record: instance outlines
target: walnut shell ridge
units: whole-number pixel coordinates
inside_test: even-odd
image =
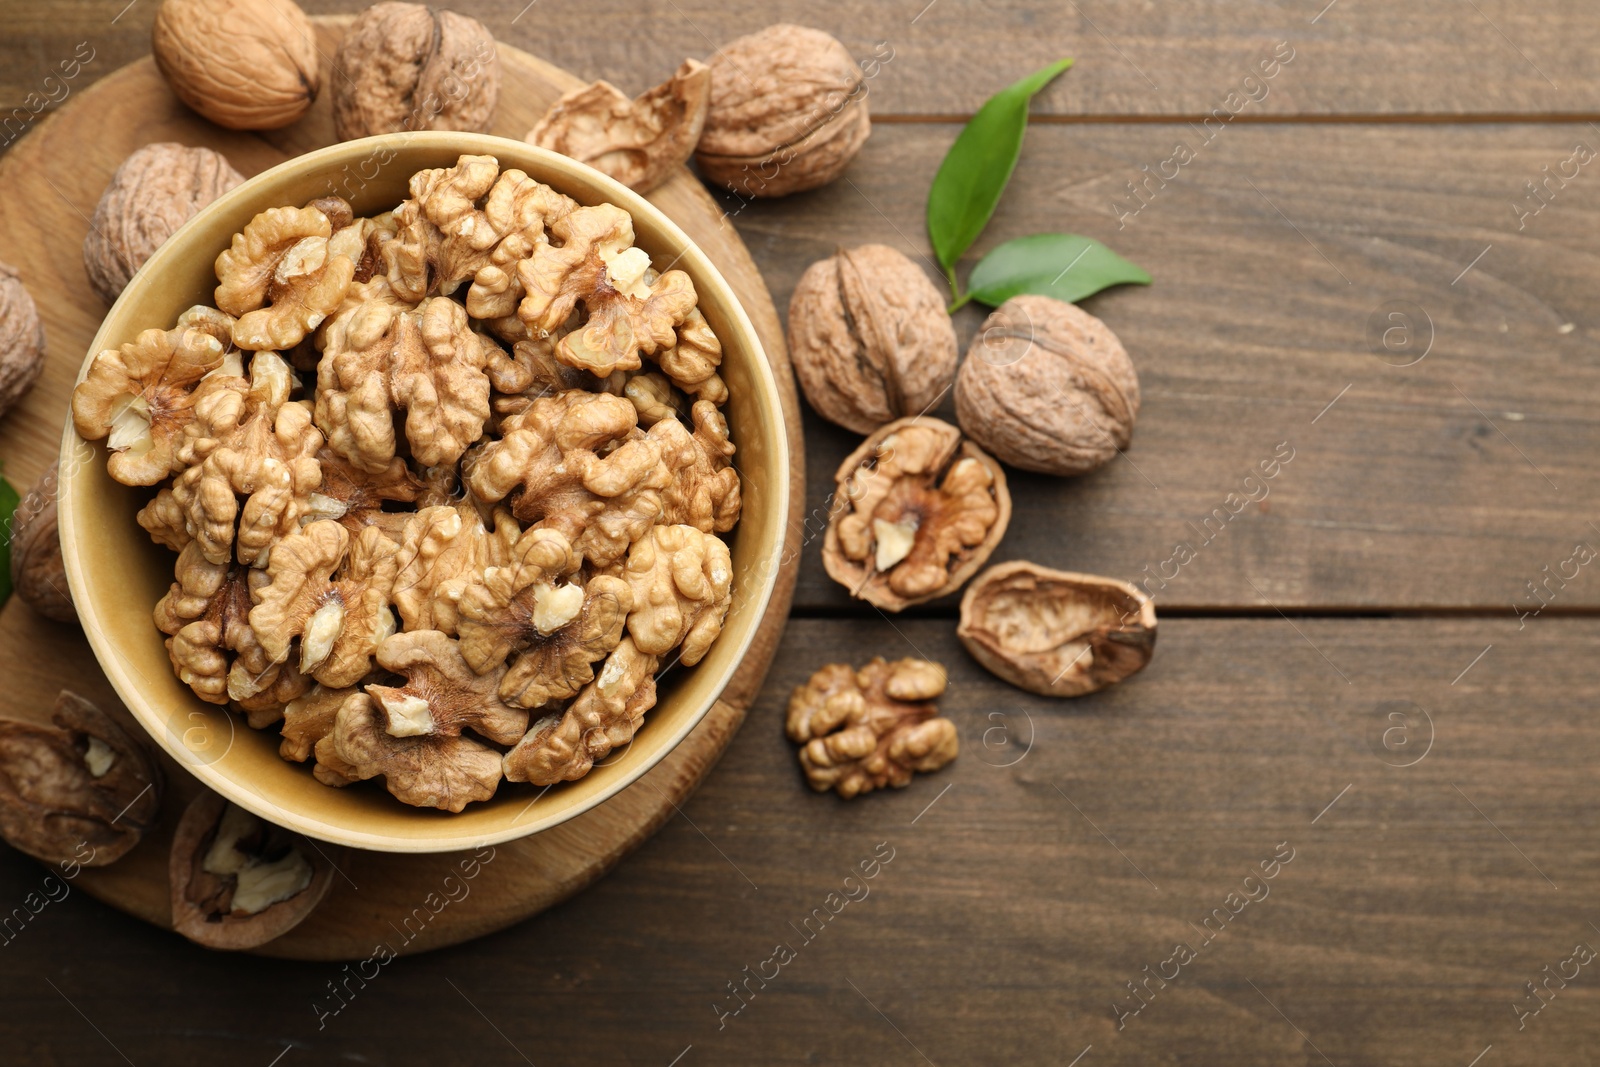
[[[334,65],[344,74],[333,83],[334,129],[340,141],[402,131],[429,130],[488,132],[498,102],[502,77],[495,41],[490,31],[474,18],[413,3],[381,2],[365,9],[348,29],[338,49]]]
[[[23,284],[15,268],[0,261],[0,416],[14,405],[36,382],[43,368],[45,336],[35,303]]]
[[[866,78],[850,53],[840,42],[822,31],[789,24],[778,24],[728,43],[707,61],[712,71],[711,103],[695,157],[703,177],[748,197],[778,197],[828,184],[842,172],[870,134]]]
[[[67,584],[57,525],[57,464],[52,463],[21,502],[12,516],[10,568],[13,588],[20,599],[42,615],[61,622],[76,622],[77,615]]]
[[[956,419],[967,434],[1002,461],[1020,469],[1055,475],[1080,475],[1100,467],[1129,445],[1140,402],[1139,382],[1132,361],[1116,336],[1102,321],[1073,305],[1044,296],[1025,295],[1012,298],[990,315],[970,347],[956,378]]]
[[[791,359],[808,402],[828,420],[866,435],[893,419],[927,412],[949,387],[956,370],[957,340],[941,295],[920,267],[901,253],[884,245],[869,244],[846,250],[810,265],[797,284],[789,307],[788,336]]]
[[[84,267],[92,287],[108,304],[114,302],[143,263],[185,222],[204,207],[245,180],[222,155],[210,149],[160,141],[137,150],[120,165],[100,198],[83,244]]]
[[[163,0],[152,29],[152,48],[157,65],[174,93],[188,106],[219,126],[240,130],[265,130],[283,127],[302,117],[313,103],[321,86],[315,30],[306,15],[292,0],[250,0],[249,4],[220,0]]]

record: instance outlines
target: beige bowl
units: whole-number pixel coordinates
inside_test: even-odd
[[[501,842],[548,829],[607,800],[654,766],[699,723],[723,689],[751,643],[775,582],[784,531],[790,462],[777,387],[754,329],[726,281],[683,231],[642,197],[591,168],[528,144],[491,136],[431,132],[347,142],[301,156],[259,175],[202,210],[152,257],[109,312],[85,359],[83,374],[96,353],[132,340],[144,328],[169,328],[190,305],[212,302],[214,259],[255,214],[270,207],[302,204],[333,189],[351,201],[358,215],[380,214],[406,198],[408,177],[419,169],[451,166],[461,154],[489,154],[587,205],[610,201],[632,214],[638,243],[661,269],[671,264],[693,278],[703,312],[725,347],[722,373],[732,394],[726,409],[743,481],[744,515],[730,542],[735,574],[732,605],[722,635],[698,666],[674,668],[662,678],[661,697],[632,744],[581,779],[547,790],[504,782],[495,798],[455,814],[407,807],[374,782],[336,790],[314,781],[309,766],[280,759],[276,730],[254,731],[227,709],[201,701],[175,677],[150,611],[171,584],[174,556],[149,540],[134,516],[154,491],[118,485],[106,472],[104,442],[85,443],[68,423],[60,465],[59,519],[67,579],[86,633],[103,670],[127,706],[154,739],[207,786],[265,819],[324,841],[383,852],[439,852]]]

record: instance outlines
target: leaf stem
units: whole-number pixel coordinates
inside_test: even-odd
[[[972,294],[969,292],[964,294],[960,294],[956,300],[947,307],[947,314],[953,314],[972,300]]]

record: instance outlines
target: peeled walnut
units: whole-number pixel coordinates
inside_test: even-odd
[[[406,513],[384,512],[385,503],[414,503],[425,492],[424,481],[410,471],[404,460],[397,458],[380,471],[372,473],[360,470],[325,446],[317,455],[322,475],[320,487],[309,498],[309,507],[301,519],[302,523],[326,519],[338,521],[353,536],[359,535],[364,528],[375,524],[396,535],[409,517]]]
[[[808,401],[823,417],[864,435],[893,419],[926,413],[949,387],[956,370],[957,344],[952,323],[940,293],[919,267],[896,250],[882,245],[863,245],[812,264],[801,277],[790,303],[788,334],[791,360]]]
[[[1090,693],[1115,683],[1142,669],[1153,656],[1157,623],[1154,603],[1134,585],[1113,579],[1048,569],[1026,561],[998,564],[976,579],[963,597],[958,635],[972,656],[995,675],[1020,688],[1045,696],[1072,697]]]
[[[732,566],[729,551],[719,538],[686,525],[657,525],[631,546],[622,576],[632,590],[632,612],[628,617],[628,630],[637,648],[644,654],[661,656],[680,646],[679,658],[687,667],[698,663],[718,636],[731,603]]]
[[[700,140],[710,101],[711,69],[698,61],[689,58],[667,82],[631,100],[611,83],[600,81],[564,94],[525,138],[540,147],[559,152],[595,168],[643,194],[658,186],[686,162]]]
[[[90,283],[107,303],[113,303],[144,262],[185,222],[204,207],[245,180],[223,156],[208,148],[161,142],[138,149],[120,165],[100,198],[83,243],[83,261]]]
[[[169,861],[169,880],[174,930],[190,940],[210,948],[235,951],[251,949],[277,938],[303,921],[325,897],[332,884],[334,864],[323,852],[299,835],[273,825],[228,802],[215,793],[203,790],[185,811],[175,831]]]
[[[263,571],[229,562],[212,563],[204,557],[200,543],[192,542],[179,553],[173,585],[152,611],[157,629],[170,636],[166,644],[175,674],[203,700],[219,705],[254,696],[276,684],[278,672],[248,623],[254,595],[268,579]]]
[[[896,611],[955,591],[982,566],[1004,535],[1012,509],[1002,467],[953,427],[935,418],[919,417],[892,422],[868,438],[837,470],[833,508],[824,541],[823,558],[827,573],[855,596],[886,610]]]
[[[217,125],[240,130],[265,130],[284,127],[306,114],[321,87],[315,29],[301,9],[291,0],[250,0],[249,4],[226,0],[163,0],[154,20],[151,46],[159,69],[176,95],[186,104]]]
[[[341,75],[333,84],[335,132],[340,140],[413,130],[488,131],[498,100],[502,79],[494,38],[483,24],[467,16],[412,3],[384,2],[367,7],[345,32],[334,62]]]
[[[118,860],[136,845],[159,817],[164,781],[159,767],[146,750],[102,710],[77,694],[62,690],[52,713],[53,728],[0,718],[0,835],[15,847],[46,862],[100,867]]]
[[[328,198],[303,208],[271,208],[254,217],[214,261],[218,284],[214,294],[218,308],[237,319],[232,328],[232,342],[241,349],[282,351],[295,347],[341,305],[352,282],[362,246],[352,233],[348,246],[334,238],[335,218],[349,223],[350,206],[339,198]]]
[[[581,690],[564,711],[543,716],[530,726],[525,736],[503,757],[503,772],[507,780],[546,786],[583,777],[599,759],[632,740],[646,713],[655,705],[657,657],[640,651],[631,637],[624,637],[607,659],[597,676]]]
[[[1004,462],[1025,470],[1058,475],[1078,475],[1098,468],[1128,446],[1140,403],[1138,376],[1123,346],[1104,323],[1074,305],[1043,296],[1025,295],[1012,298],[991,314],[969,350],[955,382],[957,420],[965,432]]]
[[[938,716],[934,700],[944,692],[947,682],[943,667],[928,661],[906,658],[890,664],[878,656],[858,671],[844,664],[832,664],[818,671],[792,694],[787,713],[787,735],[802,746],[798,757],[811,787],[820,792],[831,788],[846,799],[887,786],[904,788],[916,772],[932,772],[954,760],[960,747],[953,722]]]
[[[776,197],[821,186],[837,178],[870,134],[864,74],[842,44],[822,31],[780,23],[727,44],[709,60],[712,79],[710,108],[695,157],[703,177],[749,197]]]
[[[43,369],[45,335],[34,301],[24,286],[15,268],[0,261],[0,416],[9,409],[33,386]]]
[[[77,616],[66,581],[57,523],[57,465],[53,462],[17,507],[11,521],[10,550],[10,569],[13,588],[20,599],[42,615],[63,622],[76,622]]]

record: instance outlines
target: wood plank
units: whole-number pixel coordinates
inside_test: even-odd
[[[753,0],[649,0],[645,3],[579,0],[456,0],[449,6],[482,19],[498,37],[587,78],[606,78],[635,93],[663,79],[686,56],[704,57],[729,38],[786,19],[835,34],[858,58],[893,55],[871,87],[874,111],[884,115],[967,115],[1000,86],[1063,55],[1076,57],[1079,69],[1039,98],[1036,111],[1059,116],[1203,115],[1222,105],[1251,69],[1287,40],[1295,57],[1245,114],[1268,116],[1361,114],[1432,115],[1592,113],[1600,81],[1600,18],[1588,0],[1555,0],[1537,5],[1487,0],[1466,7],[1455,0],[1416,0],[1403,4],[1353,0],[1273,0],[1241,5],[1192,0],[1151,5],[1098,0],[1042,6],[1029,0],[997,0],[979,5],[943,0],[865,4],[850,0],[781,5]],[[95,78],[145,53],[157,0],[58,0],[49,4],[10,4],[3,14],[8,33],[0,44],[0,115],[47,88],[42,81],[81,41],[90,41],[98,56],[83,76]],[[310,13],[354,13],[367,5],[361,0],[305,0]]]
[[[1130,451],[1100,471],[1072,481],[1017,473],[1011,529],[995,556],[1150,582],[1161,607],[1337,610],[1444,607],[1481,609],[1511,619],[1540,605],[1526,585],[1546,582],[1551,613],[1600,606],[1600,579],[1570,560],[1578,542],[1600,544],[1591,504],[1600,494],[1600,425],[1591,399],[1600,393],[1600,324],[1592,297],[1600,277],[1600,179],[1584,170],[1520,231],[1513,198],[1572,153],[1575,131],[1560,125],[1479,126],[1335,125],[1229,128],[1208,145],[1187,125],[1036,126],[1002,206],[966,265],[1001,240],[1052,229],[1098,236],[1153,273],[1155,285],[1107,292],[1086,303],[1122,337],[1140,372],[1144,399]],[[927,260],[923,198],[954,129],[931,125],[880,128],[844,182],[804,197],[730,207],[781,308],[806,265],[842,246],[881,241]],[[835,468],[860,439],[807,414],[811,527],[820,529]],[[1180,139],[1197,148],[1197,158],[1120,229],[1113,201],[1144,164],[1166,159]],[[1199,528],[1284,441],[1295,456],[1265,488],[1269,495],[1230,520]],[[849,606],[820,565],[821,536],[809,538],[796,605],[813,612]],[[1388,353],[1370,332],[1397,301],[1421,324],[1410,352]],[[956,316],[964,352],[985,314],[972,305]],[[1426,359],[1404,367],[1421,353],[1426,315],[1435,339]],[[1196,551],[1188,565],[1168,564],[1181,542]]]
[[[748,723],[708,783],[665,830],[586,895],[476,945],[393,962],[362,985],[335,965],[231,958],[192,948],[74,893],[45,907],[4,950],[0,1044],[19,1062],[119,1063],[199,1062],[329,1062],[386,1062],[402,1046],[408,1062],[655,1064],[680,1064],[922,1063],[1067,1063],[1092,1044],[1084,1063],[1469,1063],[1492,1043],[1498,1063],[1578,1063],[1600,1037],[1596,975],[1589,965],[1519,1032],[1512,1004],[1581,942],[1600,947],[1593,902],[1600,887],[1599,735],[1589,727],[1596,620],[1547,621],[1517,637],[1484,620],[1168,620],[1151,668],[1117,688],[1064,705],[1000,685],[965,657],[944,620],[871,621],[797,621]],[[780,721],[788,690],[827,660],[919,651],[949,664],[953,684],[942,706],[958,727],[964,750],[953,766],[902,791],[845,802],[805,790]],[[882,843],[894,858],[810,944],[793,928]],[[1198,955],[1119,1032],[1111,1006],[1184,940]],[[716,1005],[783,942],[798,956],[720,1029]],[[0,900],[9,908],[44,883],[41,869],[8,852],[0,862]],[[1264,887],[1203,946],[1196,928],[1233,894]],[[1270,882],[1243,882],[1283,841],[1295,856]],[[1394,710],[1412,716],[1408,746],[1382,744]],[[318,1022],[338,981],[349,981],[348,1007]],[[1488,643],[1494,649],[1451,684]]]

